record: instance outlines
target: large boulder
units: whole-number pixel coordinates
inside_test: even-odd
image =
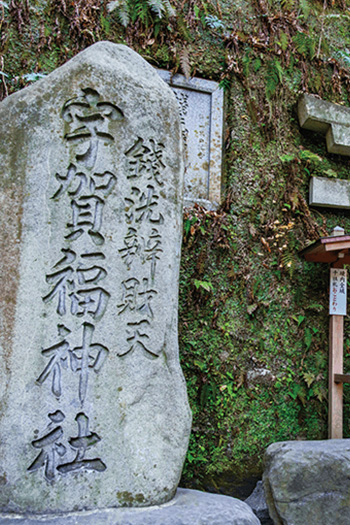
[[[263,479],[266,500],[275,525],[348,525],[350,521],[350,440],[329,440],[325,441],[295,441],[275,443],[268,447],[265,454],[265,469]]]

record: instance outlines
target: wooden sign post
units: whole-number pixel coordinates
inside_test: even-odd
[[[344,230],[338,227],[333,230],[332,236],[321,238],[317,241],[300,252],[300,253],[308,262],[322,262],[331,264],[330,277],[330,290],[329,311],[330,315],[329,336],[329,392],[328,435],[329,439],[341,439],[343,436],[343,383],[350,383],[350,374],[343,374],[343,335],[344,317],[346,314],[347,270],[344,269],[344,264],[350,264],[350,235],[344,235]]]
[[[343,381],[339,380],[343,375],[343,339],[344,317],[346,314],[346,270],[343,269],[343,263],[335,263],[337,267],[332,266],[330,273],[330,317],[329,340],[329,438],[334,439],[343,438]],[[339,304],[343,298],[343,304]],[[340,282],[343,286],[340,288]]]

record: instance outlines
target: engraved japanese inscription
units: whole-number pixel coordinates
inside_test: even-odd
[[[183,168],[182,130],[175,97],[153,69],[134,52],[123,46],[103,42],[92,46],[35,85],[7,98],[0,106],[0,129],[9,146],[0,150],[0,194],[7,195],[10,176],[20,196],[20,212],[8,218],[16,224],[20,256],[14,261],[17,281],[12,284],[13,319],[4,318],[8,308],[0,308],[0,326],[8,327],[0,333],[0,363],[5,363],[0,391],[0,511],[50,513],[130,505],[154,505],[170,500],[177,487],[188,442],[191,419],[185,385],[178,358],[177,325],[177,303],[181,232]],[[12,128],[5,127],[6,116],[12,113]]]
[[[109,194],[117,188],[117,176],[111,171],[107,171],[98,164],[97,155],[99,148],[108,148],[115,138],[109,131],[108,120],[123,120],[123,112],[113,104],[102,99],[97,90],[88,87],[82,89],[81,93],[66,102],[60,113],[65,125],[64,140],[70,144],[79,142],[79,153],[73,152],[74,162],[69,164],[65,174],[56,173],[57,189],[51,197],[56,206],[68,206],[67,220],[57,261],[45,276],[49,291],[41,298],[45,304],[54,306],[63,323],[57,324],[57,338],[46,348],[40,350],[48,362],[35,380],[41,387],[46,382],[50,382],[50,392],[56,400],[60,400],[64,386],[65,370],[78,376],[76,396],[80,401],[80,410],[87,410],[84,405],[90,383],[93,379],[91,371],[98,373],[108,357],[109,348],[100,341],[94,340],[94,333],[97,325],[105,313],[110,296],[108,289],[108,272],[104,265],[106,257],[102,250],[106,240],[103,234],[103,214]],[[56,476],[84,469],[102,472],[108,467],[100,458],[85,459],[86,451],[102,439],[95,433],[89,433],[89,415],[81,411],[75,416],[79,429],[77,438],[65,435],[62,425],[52,428],[54,423],[62,423],[67,416],[56,405],[53,398],[52,403],[55,411],[46,415],[51,421],[42,437],[35,437],[32,442],[33,448],[42,450],[28,468],[29,473],[42,469],[46,481],[53,481]],[[79,321],[72,325],[71,321],[75,316]],[[67,196],[66,203],[62,203],[63,195]]]

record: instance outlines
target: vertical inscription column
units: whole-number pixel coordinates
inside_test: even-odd
[[[127,160],[126,182],[124,198],[124,220],[126,231],[119,253],[128,271],[128,278],[122,281],[120,302],[118,306],[118,316],[124,319],[125,333],[118,355],[124,357],[136,351],[141,352],[149,359],[155,359],[159,356],[161,349],[152,335],[154,323],[161,313],[155,305],[157,297],[160,293],[157,275],[157,265],[163,254],[163,232],[165,219],[160,210],[160,192],[164,185],[163,179],[165,166],[162,160],[164,145],[151,138],[145,141],[142,137],[138,139],[125,153]]]
[[[58,260],[45,276],[48,292],[41,298],[48,308],[54,307],[62,322],[57,325],[57,338],[40,352],[48,363],[35,380],[39,386],[49,383],[52,396],[52,413],[46,414],[51,423],[32,442],[32,446],[41,451],[28,468],[29,473],[42,469],[46,480],[51,481],[58,475],[80,470],[91,470],[102,472],[108,467],[100,458],[86,458],[89,449],[101,440],[101,436],[89,431],[89,418],[85,405],[92,370],[98,374],[109,355],[108,347],[95,339],[94,333],[108,306],[110,295],[108,288],[108,272],[105,266],[103,215],[109,194],[116,189],[117,177],[112,171],[99,166],[98,151],[114,142],[114,138],[109,132],[109,120],[123,120],[123,112],[110,102],[102,100],[98,92],[91,88],[83,88],[80,94],[66,102],[61,111],[64,140],[68,142],[70,155],[74,160],[68,165],[65,174],[56,173],[57,190],[51,197],[55,206],[68,207],[66,223]],[[75,416],[78,429],[76,436],[65,436],[62,424],[52,429],[52,424],[62,423],[66,418],[65,414],[57,408],[64,388],[63,369],[78,376],[77,390],[71,389],[70,405],[79,400],[80,410]],[[79,154],[71,147],[79,143]],[[48,333],[52,332],[52,326],[47,326]]]

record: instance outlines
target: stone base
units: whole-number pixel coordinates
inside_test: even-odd
[[[141,508],[114,508],[95,511],[85,511],[60,515],[33,516],[0,514],[0,525],[7,525],[260,525],[260,521],[246,503],[232,497],[179,488],[174,499],[163,505]]]

